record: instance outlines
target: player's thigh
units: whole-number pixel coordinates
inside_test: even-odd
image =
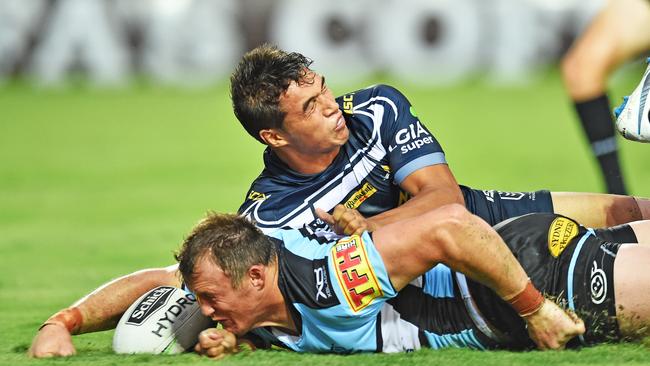
[[[614,285],[616,304],[616,314],[622,336],[637,338],[650,335],[650,271],[644,269],[650,265],[650,246],[629,244],[620,247],[614,265]]]
[[[594,70],[605,74],[623,62],[650,48],[650,3],[646,0],[610,0],[599,14],[595,18],[578,40],[568,56],[586,61],[580,63],[587,70]]]
[[[636,199],[630,196],[593,193],[567,192],[551,192],[551,196],[555,213],[561,214],[574,219],[584,226],[588,227],[597,228],[619,225],[643,219],[642,214]]]

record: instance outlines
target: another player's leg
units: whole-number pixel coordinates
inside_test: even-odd
[[[567,53],[562,63],[562,73],[569,95],[574,102],[583,128],[589,140],[592,150],[600,165],[609,193],[625,194],[626,190],[620,168],[614,125],[606,92],[607,79],[611,72],[620,64],[650,47],[650,7],[645,0],[611,0]]]
[[[650,199],[630,196],[590,193],[551,192],[554,212],[574,219],[586,227],[598,228],[618,225],[628,223],[635,221],[650,219]]]
[[[643,337],[650,336],[650,271],[644,270],[650,262],[650,245],[637,245],[632,244],[620,246],[614,264],[614,285],[616,314],[621,335],[626,338],[638,339]]]

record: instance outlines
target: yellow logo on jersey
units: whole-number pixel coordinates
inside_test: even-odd
[[[409,200],[411,197],[409,193],[405,191],[401,190],[400,189],[399,195],[398,206],[400,206]]]
[[[356,235],[339,240],[331,249],[331,256],[335,270],[336,277],[349,305],[354,312],[357,312],[371,304],[374,299],[383,295],[381,288],[368,259],[367,252],[360,236]]]
[[[344,206],[351,209],[355,209],[361,205],[364,201],[377,192],[377,189],[369,183],[365,183],[360,189],[352,194],[344,204]]]
[[[261,193],[254,191],[251,190],[248,196],[249,201],[250,200],[257,201],[261,201],[266,199],[266,195],[263,193]]]
[[[353,114],[353,106],[354,108],[353,99],[353,94],[350,94],[343,96],[343,109],[344,113],[349,114]]]
[[[548,243],[549,251],[553,257],[557,257],[564,251],[571,241],[571,240],[577,236],[578,232],[578,224],[570,219],[562,217],[558,217],[550,225],[548,233]]]

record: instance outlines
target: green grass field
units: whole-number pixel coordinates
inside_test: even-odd
[[[211,363],[192,354],[177,356],[118,356],[111,353],[112,331],[74,337],[79,356],[67,359],[31,360],[24,355],[39,324],[51,314],[111,278],[141,268],[171,264],[172,254],[184,235],[207,210],[235,211],[252,181],[260,171],[262,146],[247,136],[232,115],[226,85],[200,91],[186,91],[139,86],[117,91],[98,91],[85,88],[54,91],[37,91],[19,83],[0,88],[0,330],[0,365],[90,364],[94,365]],[[525,87],[494,89],[482,83],[468,83],[453,87],[422,89],[391,83],[404,91],[416,108],[421,119],[441,141],[458,182],[479,188],[511,190],[601,191],[600,179],[558,76],[553,73]],[[244,353],[226,360],[224,364],[282,365],[304,363],[325,365],[438,364],[540,364],[553,365],[650,363],[650,349],[642,345],[611,345],[576,351],[541,353],[479,352],[451,350],[441,352],[425,351],[398,355],[309,356],[277,351]],[[650,196],[650,146],[620,140],[622,158],[630,189],[636,195]],[[612,101],[634,88],[641,71],[616,79]],[[333,87],[336,95],[361,86]]]

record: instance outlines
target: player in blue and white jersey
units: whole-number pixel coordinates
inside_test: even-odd
[[[311,61],[299,53],[288,53],[270,46],[261,46],[246,54],[231,77],[231,92],[235,114],[250,135],[268,146],[264,154],[265,169],[253,183],[239,212],[253,220],[266,233],[281,227],[305,227],[311,231],[330,229],[323,219],[329,217],[320,211],[331,212],[339,203],[346,209],[346,215],[334,215],[334,224],[348,234],[376,228],[403,218],[416,216],[433,208],[452,203],[460,203],[492,225],[508,218],[531,212],[554,212],[567,215],[590,227],[605,227],[650,217],[650,201],[626,196],[572,193],[526,192],[505,192],[472,189],[458,185],[448,165],[441,145],[420,120],[406,97],[396,89],[385,85],[378,85],[334,98],[323,77],[309,69]]]
[[[502,223],[497,230],[503,239],[487,229],[487,225],[465,211],[447,210],[447,214],[459,220],[457,230],[450,232],[435,223],[441,216],[435,211],[416,218],[385,226],[372,233],[336,238],[311,234],[303,230],[279,229],[268,237],[243,218],[233,215],[212,214],[198,224],[185,241],[178,256],[180,272],[201,303],[202,312],[223,324],[225,330],[241,336],[252,329],[262,328],[261,335],[278,344],[298,352],[331,353],[410,351],[421,348],[467,347],[477,349],[559,348],[568,343],[577,346],[640,337],[648,333],[650,322],[650,276],[637,273],[635,265],[650,262],[650,246],[607,242],[569,218],[555,214],[530,214]],[[213,329],[205,331],[199,350],[205,354],[225,331]],[[582,316],[586,323],[559,310],[555,302],[543,298],[535,288]],[[647,231],[650,221],[635,224]]]

